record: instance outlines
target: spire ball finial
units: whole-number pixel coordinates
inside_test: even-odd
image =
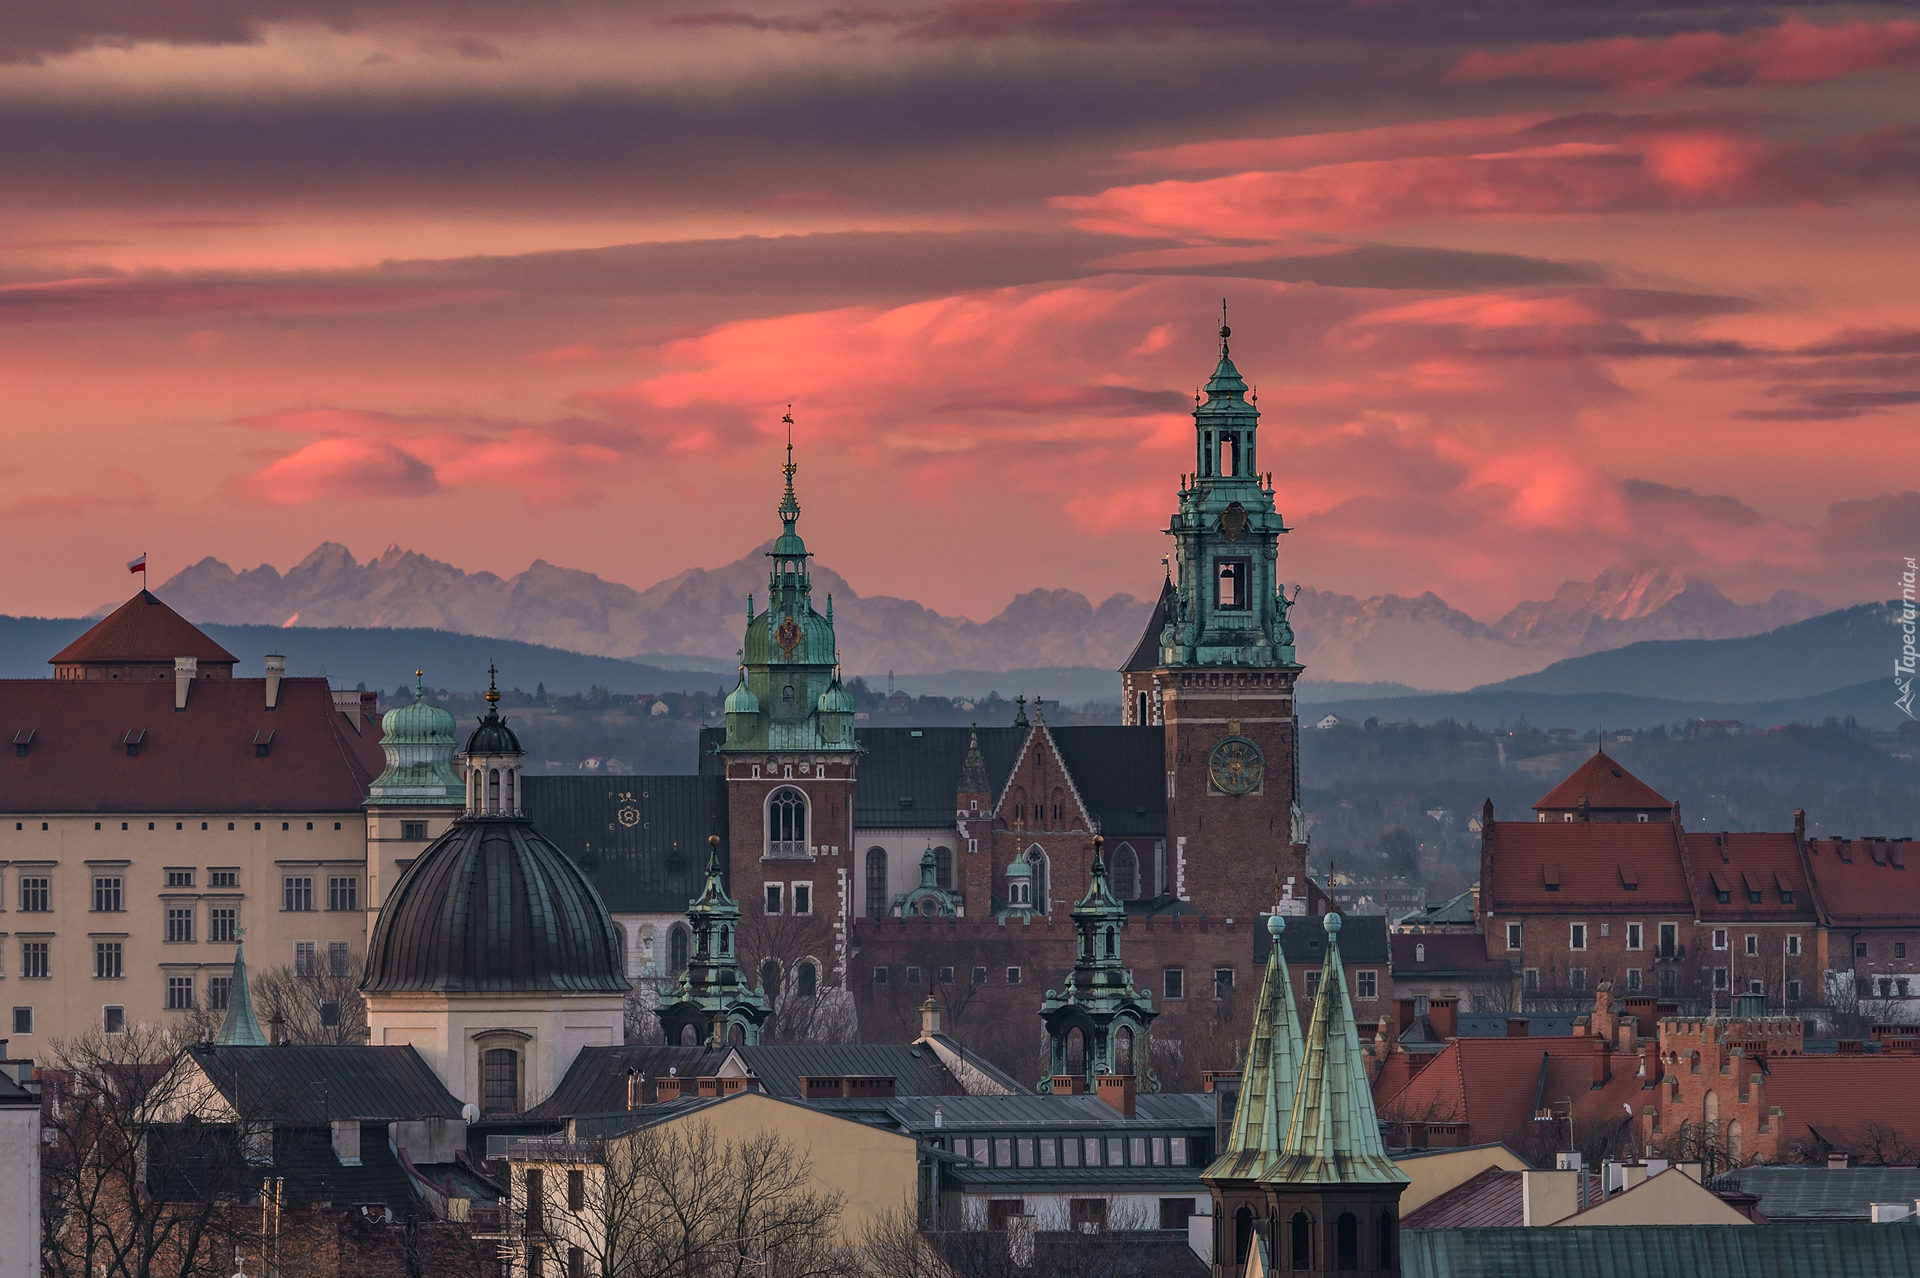
[[[488,692],[484,695],[491,708],[497,705],[500,699],[500,695],[497,688],[497,670],[490,662],[489,671],[490,680]]]
[[[1277,913],[1269,916],[1267,927],[1271,936],[1276,942],[1280,938],[1286,927],[1284,916]]]
[[[1336,912],[1330,911],[1324,916],[1323,923],[1324,927],[1329,936],[1336,936],[1342,927],[1342,916]]]

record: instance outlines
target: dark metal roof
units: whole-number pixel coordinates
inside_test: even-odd
[[[1528,1037],[1563,1037],[1572,1035],[1574,1022],[1586,1013],[1516,1013],[1491,1014],[1481,1013],[1463,1013],[1458,1016],[1458,1035],[1462,1037],[1491,1038],[1506,1037],[1508,1020],[1519,1019],[1529,1023]]]
[[[1454,1229],[1402,1231],[1402,1272],[1405,1278],[1754,1278],[1801,1278],[1812,1274],[1883,1275],[1920,1273],[1920,1228],[1898,1225],[1841,1224],[1777,1225],[1724,1225]]]
[[[706,1047],[653,1046],[584,1047],[575,1055],[562,1080],[549,1097],[524,1115],[529,1120],[557,1120],[575,1115],[608,1113],[627,1109],[627,1069],[638,1069],[646,1081],[646,1102],[653,1103],[656,1081],[676,1071],[680,1077],[697,1077],[714,1073],[726,1054]]]
[[[1905,1168],[1866,1167],[1831,1170],[1823,1166],[1748,1167],[1715,1179],[1712,1188],[1760,1196],[1759,1210],[1774,1223],[1852,1220],[1870,1220],[1872,1202],[1912,1202],[1920,1198],[1920,1170]]]
[[[619,951],[612,920],[590,882],[572,861],[524,820],[462,818],[437,839],[405,870],[380,913],[369,948],[363,991],[421,991],[624,992],[630,987],[620,972]]]
[[[1390,938],[1385,915],[1344,915],[1339,943],[1341,961],[1346,965],[1388,964],[1390,957]],[[1322,916],[1289,917],[1282,938],[1282,951],[1289,965],[1322,966],[1326,957],[1327,937]],[[1269,932],[1262,919],[1255,919],[1260,925],[1252,928],[1255,964],[1265,965],[1270,947]]]
[[[461,1117],[462,1106],[411,1046],[372,1045],[244,1047],[198,1044],[187,1049],[216,1089],[241,1115],[289,1125],[324,1127],[332,1121],[349,1119],[382,1122]]]
[[[724,782],[715,776],[526,777],[524,781],[524,805],[540,832],[586,872],[609,910],[616,914],[680,914],[701,889],[709,835],[725,835]]]
[[[1166,828],[1165,732],[1158,727],[1104,726],[1048,727],[1078,792],[1107,839],[1164,835]]]
[[[859,728],[855,735],[865,752],[858,761],[855,791],[855,825],[859,828],[910,828],[953,825],[955,800],[973,728],[959,727],[930,727],[922,729],[894,728]],[[997,803],[1028,730],[1010,727],[981,727],[977,731],[992,795]]]
[[[962,1162],[954,1165],[942,1178],[956,1181],[964,1191],[983,1192],[1019,1188],[1029,1193],[1076,1192],[1105,1187],[1107,1192],[1124,1190],[1137,1193],[1204,1194],[1210,1192],[1200,1179],[1201,1166],[987,1168]]]
[[[330,1202],[337,1209],[373,1204],[390,1208],[398,1220],[419,1210],[414,1186],[388,1143],[385,1125],[368,1124],[362,1128],[359,1166],[343,1166],[333,1149],[330,1127],[276,1127],[272,1134],[273,1160],[270,1168],[248,1167],[242,1160],[231,1130],[163,1125],[152,1132],[145,1160],[155,1196],[166,1202],[197,1202],[210,1192],[218,1199],[258,1191],[260,1173],[266,1171],[283,1181],[286,1207],[303,1209]]]
[[[1175,595],[1176,591],[1169,574],[1157,599],[1138,643],[1121,668],[1123,672],[1146,671],[1161,666],[1160,636],[1167,620],[1169,602]]]
[[[954,1273],[991,1273],[1030,1272],[1040,1275],[1056,1275],[1098,1273],[1113,1278],[1206,1278],[1210,1268],[1191,1250],[1185,1230],[1111,1230],[1092,1237],[1076,1231],[1039,1231],[1035,1233],[1033,1258],[1025,1266],[1009,1260],[1005,1232],[968,1230],[931,1233],[924,1236],[943,1255]]]
[[[768,1093],[777,1097],[798,1098],[803,1090],[800,1080],[803,1076],[822,1077],[857,1076],[894,1077],[897,1095],[949,1097],[964,1091],[932,1048],[907,1044],[807,1044],[733,1048],[743,1065],[760,1079]]]
[[[941,1132],[948,1134],[1001,1131],[1035,1132],[1043,1129],[1056,1132],[1089,1130],[1142,1132],[1156,1128],[1212,1132],[1215,1121],[1215,1097],[1207,1094],[1149,1093],[1136,1096],[1136,1114],[1127,1117],[1096,1095],[1045,1095],[897,1097],[886,1106],[902,1126],[921,1135],[933,1132],[935,1108],[941,1110]]]

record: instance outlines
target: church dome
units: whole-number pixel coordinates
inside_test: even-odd
[[[381,910],[372,937],[362,989],[368,992],[451,992],[614,993],[626,991],[613,920],[587,878],[566,855],[523,820],[462,820],[433,842],[404,872]]]
[[[489,710],[469,737],[464,752],[470,755],[522,754],[523,750],[516,736],[497,712],[497,707],[490,705]]]
[[[747,685],[745,673],[743,669],[736,687],[725,699],[723,711],[727,714],[758,714],[760,710],[759,700]]]
[[[856,705],[853,697],[836,677],[829,687],[817,699],[817,708],[820,713],[830,713],[851,714],[855,712]]]
[[[461,780],[453,768],[452,759],[457,744],[454,715],[425,701],[423,685],[417,682],[414,702],[388,711],[382,718],[381,747],[386,757],[386,770],[369,786],[370,803],[461,802],[464,792]]]

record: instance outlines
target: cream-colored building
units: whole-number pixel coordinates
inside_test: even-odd
[[[349,973],[366,949],[367,788],[384,766],[371,694],[333,692],[323,678],[286,678],[284,658],[268,657],[260,678],[235,678],[235,658],[145,590],[52,658],[55,679],[0,681],[0,728],[11,736],[12,753],[0,757],[0,992],[11,1054],[47,1058],[56,1039],[138,1023],[191,1026],[224,1010],[231,979],[234,938],[244,929],[255,974],[281,966]]]

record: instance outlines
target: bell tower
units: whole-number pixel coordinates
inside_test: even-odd
[[[1229,353],[1230,329],[1222,323],[1217,367],[1195,400],[1195,471],[1182,475],[1167,533],[1174,541],[1170,575],[1138,648],[1122,676],[1128,722],[1165,732],[1170,886],[1177,895],[1211,914],[1235,915],[1276,900],[1287,914],[1306,907],[1305,833],[1298,809],[1298,729],[1293,690],[1300,673],[1277,556],[1278,537],[1289,530],[1276,507],[1272,474],[1258,471],[1258,409]]]

